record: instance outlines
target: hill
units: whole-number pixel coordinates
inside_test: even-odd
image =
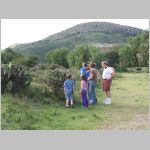
[[[115,46],[119,44],[126,43],[128,38],[131,36],[134,36],[142,32],[143,30],[138,28],[111,23],[103,22],[90,22],[86,23],[83,23],[70,28],[61,32],[51,35],[46,38],[45,39],[30,43],[24,44],[16,44],[11,47],[15,51],[20,52],[27,55],[35,55],[40,56],[40,58],[43,62],[45,54],[49,51],[54,49],[59,48],[65,47],[69,49],[73,49],[77,44],[88,44],[103,48],[103,47],[106,49],[115,45]]]

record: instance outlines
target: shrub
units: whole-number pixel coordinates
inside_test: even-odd
[[[70,67],[69,66],[67,59],[67,55],[69,52],[69,50],[65,48],[59,48],[61,49],[56,49],[51,51],[46,54],[46,59],[48,63],[53,64],[57,64],[62,66],[66,68]]]
[[[24,69],[20,66],[12,65],[8,66],[10,65],[2,65],[1,71],[1,75],[2,91],[0,92],[4,93],[5,92],[14,93],[12,94],[17,93],[22,90],[26,88],[27,87],[29,87],[31,82],[32,82],[32,78],[29,74],[25,74],[25,73]]]
[[[48,69],[52,70],[59,69],[65,69],[65,68],[57,64],[50,64],[52,65],[48,66]]]
[[[48,86],[52,89],[55,95],[58,96],[58,94],[60,98],[64,97],[63,92],[63,85],[66,78],[67,73],[66,69],[53,69],[55,70],[50,70],[48,74],[48,81],[46,82]]]

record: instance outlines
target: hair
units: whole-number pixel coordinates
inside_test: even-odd
[[[108,61],[102,61],[103,64],[107,66],[108,66]]]
[[[85,68],[87,65],[87,63],[83,62],[82,64]]]
[[[87,76],[83,75],[81,76],[81,80],[87,81],[86,77]]]
[[[96,64],[92,62],[88,65],[92,68],[93,68],[97,65]]]
[[[67,76],[67,79],[71,79],[72,77],[72,75],[71,74],[67,74],[66,78]]]

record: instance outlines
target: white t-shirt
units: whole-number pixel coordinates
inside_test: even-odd
[[[102,78],[105,79],[110,79],[111,78],[111,74],[114,72],[112,68],[111,67],[107,67],[107,68],[103,70]]]

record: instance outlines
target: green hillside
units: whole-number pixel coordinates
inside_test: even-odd
[[[102,22],[91,22],[89,23],[83,23],[75,26],[63,31],[56,34],[50,36],[42,40],[30,43],[24,44],[16,44],[16,46],[13,46],[13,50],[17,51],[27,55],[35,55],[40,56],[40,60],[44,61],[44,57],[47,52],[54,49],[59,48],[65,47],[71,49],[73,49],[76,45],[85,44],[93,45],[97,45],[102,44],[100,45],[107,44],[115,44],[126,43],[128,38],[131,36],[134,36],[142,32],[142,30],[137,28],[110,23]]]

